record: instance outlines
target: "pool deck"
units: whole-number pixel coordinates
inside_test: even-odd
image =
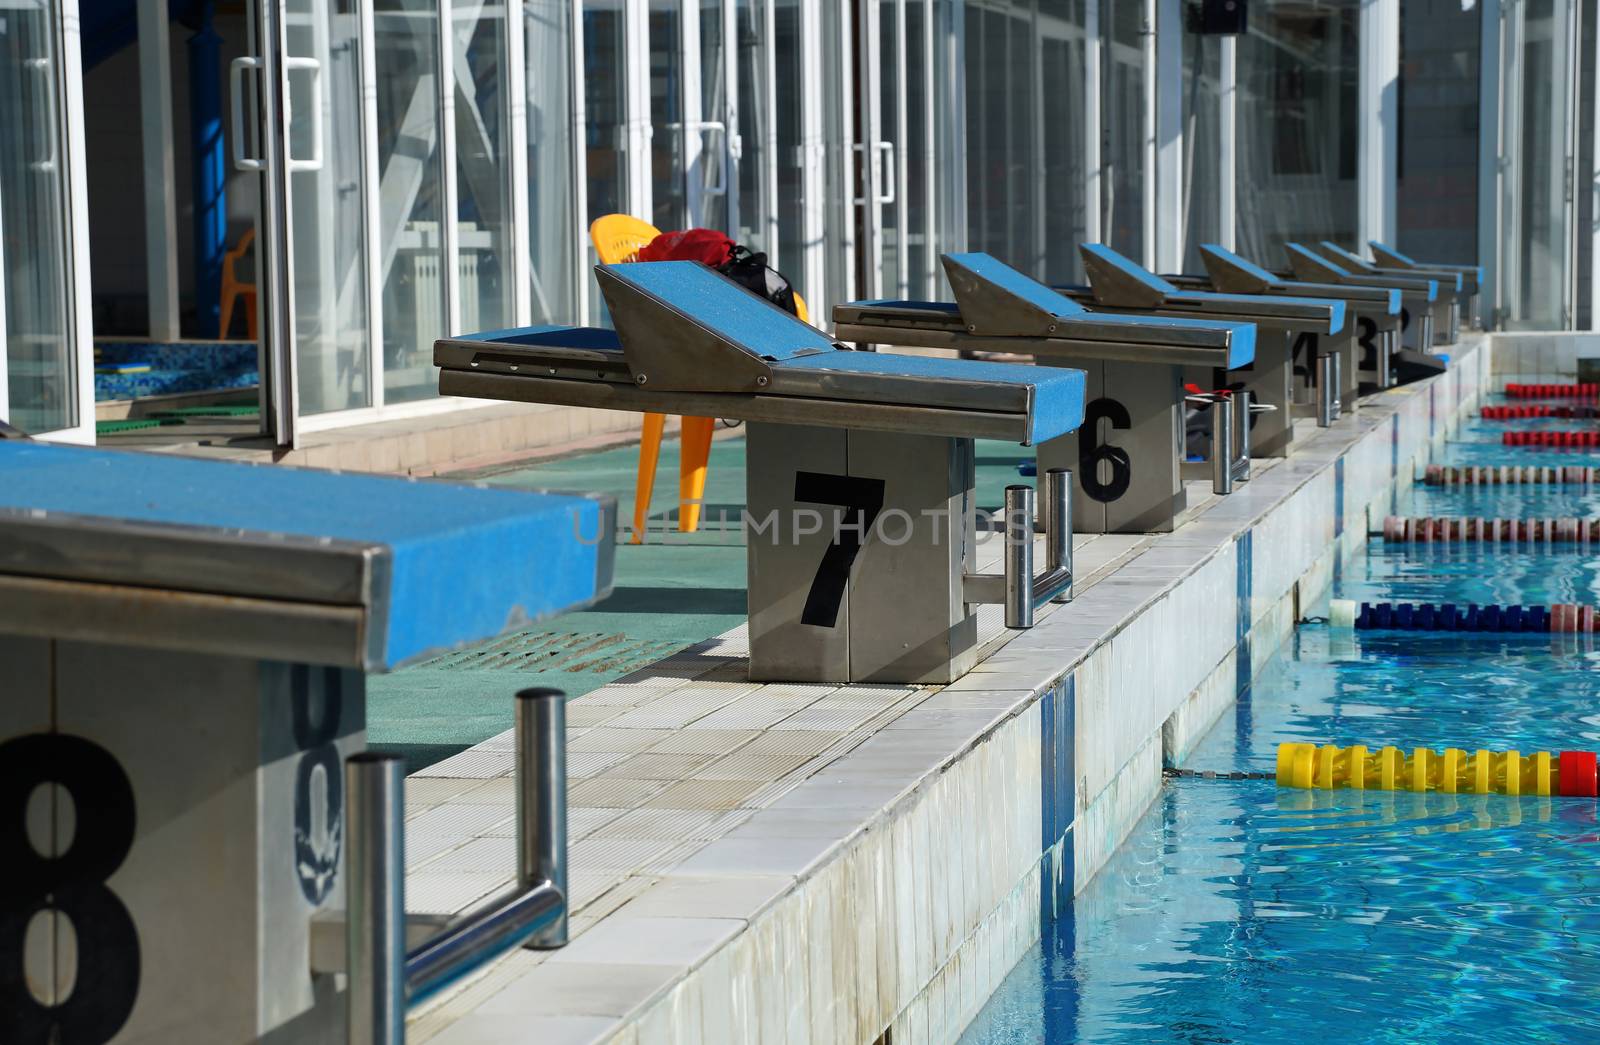
[[[1074,544],[1081,580],[1073,604],[1052,607],[1030,632],[1005,632],[996,606],[979,612],[984,657],[975,671],[948,687],[761,685],[746,682],[742,624],[574,699],[569,704],[569,815],[573,942],[558,952],[517,951],[411,1017],[412,1042],[878,1041],[953,1041],[1040,932],[1041,919],[1064,907],[1110,855],[1159,790],[1162,765],[1179,761],[1292,629],[1299,608],[1328,586],[1345,554],[1411,482],[1413,470],[1489,387],[1489,349],[1480,336],[1468,336],[1443,377],[1370,397],[1329,430],[1299,423],[1290,459],[1256,462],[1251,481],[1224,499],[1193,483],[1185,521],[1173,534],[1081,537]],[[413,911],[459,911],[510,882],[513,862],[512,749],[507,731],[407,779],[407,907]],[[1001,545],[980,547],[980,566],[993,566]]]

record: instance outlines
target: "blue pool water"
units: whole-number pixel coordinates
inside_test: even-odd
[[[1008,978],[962,1039],[967,1042],[1398,1043],[1503,1039],[1534,1042],[1600,1042],[1600,829],[1594,800],[1279,790],[1273,782],[1171,779],[1121,849]],[[1271,771],[1279,741],[1538,749],[1600,749],[1600,653],[1591,641],[1525,636],[1456,637],[1331,631],[1325,624],[1305,624],[1185,762],[1192,769]],[[1377,540],[1344,566],[1336,594],[1353,599],[1600,603],[1600,565],[1576,553],[1387,548]],[[1600,515],[1600,494],[1578,490],[1419,490],[1402,510],[1413,514]],[[1447,463],[1549,460],[1534,451],[1503,452],[1487,443],[1505,424],[1473,424],[1442,458]],[[1600,463],[1600,454],[1562,455],[1570,463]]]

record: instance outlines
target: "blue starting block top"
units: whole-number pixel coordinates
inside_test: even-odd
[[[1236,267],[1269,284],[1282,283],[1281,278],[1259,265],[1218,244],[1212,243],[1201,244],[1202,250],[1211,252],[1226,260]]]
[[[158,590],[207,591],[206,565],[224,572],[229,549],[268,545],[345,550],[383,564],[367,573],[367,602],[369,669],[386,670],[433,652],[459,647],[597,600],[611,585],[612,505],[603,499],[515,491],[433,482],[0,440],[0,526],[24,523],[32,527],[59,523],[110,552],[158,536],[167,550],[194,542],[193,553],[161,562],[139,561],[140,585]],[[20,550],[0,547],[0,573],[56,575],[45,560],[30,560],[24,540]],[[294,578],[267,578],[271,597],[293,599]],[[79,563],[70,579],[128,584],[126,577],[89,575]],[[230,585],[221,594],[254,595]]]
[[[991,284],[1044,311],[1062,317],[1074,317],[1088,314],[1088,309],[986,253],[981,252],[949,253],[944,258],[972,272]]]
[[[1136,281],[1155,294],[1169,300],[1245,305],[1259,299],[1252,295],[1183,290],[1164,278],[1145,269],[1118,252],[1102,244],[1083,244],[1080,249],[1119,270],[1128,278]],[[1344,301],[1279,296],[1273,295],[1273,302],[1279,305],[1295,305],[1330,310],[1328,335],[1337,334],[1344,328],[1346,318]],[[1278,282],[1272,275],[1247,262],[1242,262],[1253,274],[1271,283]]]
[[[1324,240],[1319,243],[1325,249],[1335,253],[1342,258],[1347,259],[1350,265],[1358,266],[1357,273],[1373,269],[1373,265],[1352,252],[1331,241]],[[1458,293],[1462,290],[1464,283],[1464,276],[1459,271],[1442,275],[1430,273],[1424,278],[1429,278],[1440,284],[1449,283],[1450,289]]]
[[[1103,244],[1096,243],[1092,244],[1087,243],[1080,246],[1081,252],[1091,255],[1121,271],[1126,277],[1139,283],[1155,293],[1166,295],[1172,295],[1181,293],[1177,287],[1163,278],[1134,263],[1125,256]]]
[[[890,379],[901,377],[917,380],[927,402],[928,382],[951,382],[952,402],[929,405],[959,405],[959,388],[966,383],[998,384],[1032,389],[1031,429],[1027,443],[1033,444],[1078,430],[1084,418],[1086,375],[1082,370],[1051,367],[1033,367],[1007,363],[871,352],[837,351],[787,360],[781,367],[785,370],[837,371],[841,373],[870,374]]]
[[[769,360],[782,360],[812,352],[835,351],[837,346],[820,331],[696,261],[667,261],[601,266],[620,279],[686,314],[697,322]]]
[[[972,252],[943,255],[947,260],[965,268],[989,283],[1038,308],[1068,321],[1068,327],[1057,336],[1072,337],[1070,322],[1076,320],[1108,327],[1124,326],[1145,329],[1156,327],[1175,330],[1231,331],[1226,365],[1230,370],[1253,362],[1257,331],[1253,323],[1204,320],[1161,316],[1093,311],[985,253]],[[945,303],[883,302],[860,302],[864,305],[891,304],[901,308],[923,308],[948,310],[952,307]]]

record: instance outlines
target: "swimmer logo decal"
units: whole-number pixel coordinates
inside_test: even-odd
[[[339,669],[294,665],[290,680],[294,740],[302,752],[297,769],[294,792],[294,850],[296,871],[303,894],[312,905],[319,905],[327,898],[336,881],[342,847],[343,781],[338,750],[335,744],[343,704],[342,675]]]

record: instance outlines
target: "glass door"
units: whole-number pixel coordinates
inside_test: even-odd
[[[757,12],[736,10],[735,0],[648,0],[651,213],[652,223],[662,230],[696,227],[717,229],[740,239],[741,156],[743,145],[739,125],[741,63],[757,60],[764,49],[758,40],[748,43],[740,39],[740,19],[753,28]],[[760,185],[754,185],[755,201],[759,207]]]
[[[754,250],[768,253],[770,264],[778,265],[777,160],[778,147],[774,0],[736,0],[734,7],[734,48],[731,54],[737,87],[733,99],[735,103],[729,115],[729,158],[737,177],[730,179],[730,236]]]
[[[69,203],[83,194],[70,192],[72,166],[81,151],[81,127],[70,133],[73,108],[66,103],[69,90],[80,94],[76,36],[77,4],[71,0],[0,0],[0,419],[29,434],[85,443],[93,441],[92,348],[85,289],[78,270],[86,228]]]
[[[356,13],[357,0],[288,0],[284,5],[285,59],[281,66],[287,81],[287,159],[289,198],[283,212],[289,221],[294,310],[291,331],[294,340],[299,414],[304,416],[373,405],[372,343],[368,286],[362,138],[360,21]]]
[[[280,446],[295,446],[301,416],[374,405],[377,368],[369,347],[383,341],[375,314],[368,258],[388,273],[404,245],[398,236],[386,236],[375,250],[367,205],[371,172],[362,105],[364,39],[371,40],[371,13],[355,0],[258,0],[249,7],[253,54],[233,60],[229,75],[234,116],[233,163],[237,169],[259,174],[261,207],[259,213],[261,327],[266,364],[263,375],[264,425]],[[381,216],[399,231],[419,188],[415,180],[385,169]],[[438,333],[416,329],[416,353]],[[395,332],[412,334],[399,322]]]
[[[857,241],[860,245],[856,289],[860,296],[882,298],[887,270],[889,284],[898,286],[902,197],[898,192],[896,143],[903,140],[905,109],[903,32],[904,22],[903,0],[864,0],[857,7],[859,18],[856,45],[856,77],[858,108],[855,143],[855,194]]]
[[[1498,326],[1505,329],[1570,329],[1574,322],[1576,228],[1572,188],[1576,172],[1577,56],[1575,48],[1578,36],[1574,6],[1569,0],[1527,0],[1507,8],[1502,39],[1501,160],[1498,289]]]
[[[1143,4],[1103,0],[1101,23],[1104,40],[1102,67],[1102,214],[1101,227],[1103,240],[1114,249],[1136,259],[1144,259],[1144,95]]]

